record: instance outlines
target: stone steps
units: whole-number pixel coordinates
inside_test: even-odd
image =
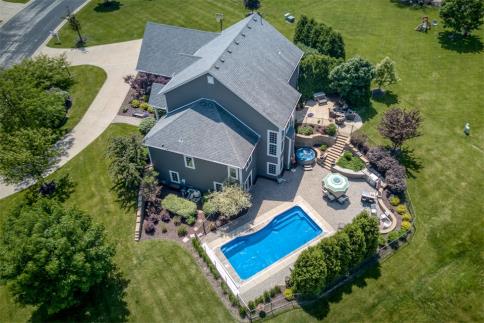
[[[326,170],[331,170],[332,164],[336,162],[339,158],[343,152],[346,145],[349,141],[349,137],[342,135],[338,135],[335,144],[329,148],[326,152],[326,157],[323,164],[323,168],[328,169]]]

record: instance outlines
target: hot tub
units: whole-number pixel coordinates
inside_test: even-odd
[[[316,157],[316,153],[312,148],[308,147],[301,147],[303,148],[298,148],[296,151],[296,159],[298,163],[302,165],[306,165],[313,164]]]

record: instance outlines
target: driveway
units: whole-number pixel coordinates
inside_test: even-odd
[[[20,11],[8,21],[0,26],[0,67],[7,67],[18,62],[27,57],[30,57],[49,36],[49,32],[53,30],[62,22],[68,8],[73,11],[87,1],[85,0],[32,0]],[[5,10],[1,6],[0,11]]]
[[[57,167],[60,167],[79,153],[98,137],[110,124],[114,120],[121,105],[130,87],[124,82],[123,77],[129,74],[134,74],[137,61],[141,45],[141,40],[131,41],[113,44],[90,47],[83,49],[57,49],[46,47],[40,49],[35,55],[44,54],[51,56],[57,56],[61,54],[65,54],[69,62],[73,65],[83,65],[88,64],[97,66],[103,68],[107,74],[107,78],[100,90],[82,119],[64,139],[62,143],[67,149],[65,155],[61,159]],[[0,184],[0,199],[10,195],[22,189],[26,186],[19,187],[10,185]],[[101,159],[103,152],[100,152]]]

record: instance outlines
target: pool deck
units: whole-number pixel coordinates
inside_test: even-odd
[[[365,208],[360,201],[362,191],[375,192],[377,191],[364,180],[350,180],[350,187],[346,193],[350,200],[347,204],[341,205],[336,202],[329,202],[323,199],[321,190],[323,177],[330,172],[317,165],[312,171],[304,171],[301,166],[292,171],[286,171],[283,177],[286,182],[279,184],[272,180],[262,178],[258,178],[251,192],[253,205],[245,215],[231,222],[227,225],[204,237],[202,242],[210,249],[228,275],[238,287],[239,294],[244,301],[252,300],[276,285],[284,285],[285,277],[290,275],[291,268],[300,252],[308,246],[317,243],[320,239],[312,241],[245,281],[241,281],[223,254],[219,249],[222,245],[235,237],[256,231],[261,228],[277,215],[296,204],[301,205],[315,221],[328,234],[324,234],[322,238],[326,237],[333,233],[352,221],[355,216]]]
[[[258,288],[254,289],[258,284],[274,286],[280,283],[281,276],[283,282],[285,276],[289,275],[289,268],[296,260],[299,254],[306,248],[317,243],[323,238],[330,236],[335,233],[335,229],[328,223],[301,197],[297,196],[293,202],[285,202],[257,217],[254,221],[229,230],[219,230],[219,234],[209,241],[205,241],[207,246],[213,250],[218,260],[237,287],[242,298],[248,301],[257,296]],[[260,230],[264,227],[269,224],[271,220],[294,206],[300,206],[309,217],[323,230],[323,234],[319,235],[282,258],[246,280],[241,280],[221,250],[222,246],[234,238],[253,233]]]

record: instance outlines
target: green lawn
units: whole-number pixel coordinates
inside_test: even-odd
[[[68,90],[73,100],[73,105],[69,110],[67,116],[67,120],[62,129],[67,132],[71,130],[82,118],[104,83],[107,76],[105,71],[101,68],[90,65],[71,66],[69,69],[72,74],[75,81],[74,85]]]
[[[30,1],[31,0],[3,0],[7,2],[18,3],[26,3]]]
[[[123,278],[127,281],[123,296],[122,289],[115,292],[111,289],[80,309],[56,318],[60,321],[64,321],[68,318],[75,321],[118,322],[126,320],[140,322],[231,322],[232,318],[212,289],[189,253],[175,243],[162,241],[150,241],[137,243],[133,241],[135,215],[134,210],[126,210],[120,207],[110,189],[112,184],[107,173],[107,162],[102,158],[108,139],[113,136],[132,133],[137,131],[136,127],[124,125],[111,125],[106,132],[85,150],[58,171],[54,175],[70,174],[71,178],[76,184],[75,191],[66,204],[81,208],[90,214],[94,220],[105,225],[109,239],[117,248],[116,262],[123,274]],[[33,308],[21,308],[13,303],[5,288],[0,287],[0,311],[3,322],[24,322],[31,319]],[[7,212],[22,199],[22,192],[0,201],[0,222],[4,219]]]
[[[484,237],[482,233],[484,204],[481,196],[484,189],[484,115],[482,111],[483,93],[484,57],[482,51],[484,35],[482,29],[466,42],[449,43],[439,21],[439,26],[426,34],[415,32],[415,28],[424,14],[439,20],[437,11],[433,9],[415,9],[403,7],[390,0],[314,0],[263,1],[262,13],[281,31],[291,38],[294,26],[283,22],[282,15],[288,11],[298,16],[304,13],[330,25],[343,33],[348,57],[358,54],[376,63],[388,55],[396,62],[401,81],[381,102],[373,102],[373,107],[362,114],[365,120],[364,130],[375,142],[381,142],[376,127],[382,112],[391,104],[420,109],[424,118],[423,135],[408,144],[409,191],[417,212],[417,231],[412,243],[371,272],[367,279],[347,288],[329,301],[323,301],[311,308],[293,311],[277,317],[277,322],[306,322],[323,319],[336,322],[445,321],[484,321],[482,303],[483,252]],[[123,0],[120,9],[112,12],[95,12],[96,2],[91,2],[78,16],[90,45],[122,41],[141,37],[144,25],[147,20],[211,30],[217,30],[214,14],[222,11],[226,16],[226,26],[242,17],[241,1],[229,0],[212,1],[193,0],[188,3],[174,0],[165,1]],[[100,196],[94,194],[95,199],[85,204],[95,210],[114,207],[103,202]],[[66,26],[61,33],[64,46],[72,46],[74,42],[73,34]],[[473,131],[468,138],[463,135],[464,122],[470,122]],[[155,294],[150,300],[162,305],[165,301],[164,296]],[[153,314],[159,307],[144,308],[146,317]],[[131,241],[131,231],[120,241],[125,244]],[[159,286],[159,293],[171,292],[168,287]],[[193,291],[185,290],[185,298],[192,298]],[[122,213],[105,220],[115,222]],[[218,311],[218,307],[211,307],[208,311]],[[14,313],[15,308],[9,307],[9,313]]]

